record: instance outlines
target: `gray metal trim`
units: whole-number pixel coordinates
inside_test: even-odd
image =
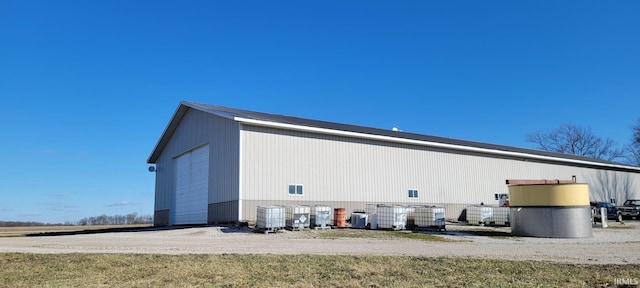
[[[606,166],[606,169],[611,170],[632,172],[639,173],[639,168],[618,163],[574,155],[492,144],[412,133],[382,129],[346,124],[315,120],[291,116],[271,114],[238,109],[192,102],[182,101],[172,119],[149,158],[147,162],[153,164],[157,159],[167,143],[184,114],[190,108],[222,117],[233,120],[237,117],[256,120],[326,129],[359,133],[406,139],[477,148],[519,153],[558,158],[559,162],[563,159],[567,159],[583,161],[594,163],[594,165],[582,165],[567,163],[567,165],[571,165],[589,167],[602,167],[597,164],[610,165],[616,165],[616,167]]]
[[[510,208],[547,208],[551,207],[562,208],[577,208],[590,207],[590,205],[580,205],[562,206],[536,206],[538,205],[530,206],[515,206],[511,205]]]

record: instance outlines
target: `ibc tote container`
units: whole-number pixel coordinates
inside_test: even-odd
[[[381,204],[366,204],[365,208],[365,212],[367,215],[367,225],[368,223],[370,229],[374,230],[377,229],[378,225],[378,214],[377,216],[379,206],[384,206]]]
[[[439,230],[445,229],[445,209],[441,207],[415,207],[414,218],[416,228],[431,228]]]
[[[286,228],[294,230],[300,230],[309,229],[310,223],[310,206],[298,206],[292,205],[290,206],[286,206]]]
[[[399,206],[378,206],[377,212],[378,220],[378,228],[386,229],[401,230],[406,229],[406,220],[407,216],[405,207]]]
[[[325,228],[330,226],[331,222],[331,214],[332,208],[328,206],[320,206],[316,205],[316,206],[311,207],[311,224],[309,224],[313,227],[318,227]]]
[[[466,208],[467,212],[467,218],[468,224],[473,225],[482,225],[489,224],[492,216],[494,207],[484,206],[469,206]]]
[[[412,229],[416,227],[415,220],[415,213],[416,209],[420,207],[425,207],[422,205],[411,205],[407,206],[403,206],[405,207],[406,217],[406,228],[408,229]]]
[[[351,220],[352,228],[359,229],[365,229],[367,225],[367,214],[363,213],[352,213],[351,218]]]
[[[493,211],[492,216],[489,221],[491,225],[510,226],[510,208],[508,207],[493,207]]]
[[[257,206],[257,215],[256,228],[262,230],[274,230],[283,229],[285,226],[285,208],[281,206]]]
[[[366,204],[365,207],[365,213],[367,214],[368,218],[367,224],[371,225],[372,216],[376,214],[377,212],[377,208],[378,204]]]

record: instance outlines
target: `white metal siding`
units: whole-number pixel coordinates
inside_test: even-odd
[[[169,211],[174,216],[177,182],[175,160],[177,156],[208,143],[208,203],[207,222],[252,220],[256,205],[262,203],[279,204],[292,201],[352,207],[361,203],[392,202],[399,203],[432,204],[449,203],[456,207],[483,202],[494,205],[493,193],[507,193],[506,179],[567,179],[576,174],[578,182],[589,183],[592,200],[616,198],[619,202],[631,197],[639,197],[640,185],[640,174],[555,163],[549,161],[520,159],[516,157],[489,155],[471,151],[464,152],[405,143],[387,142],[377,139],[365,139],[341,135],[330,135],[249,125],[189,108],[157,160],[155,211]],[[304,196],[288,196],[288,184],[304,184]],[[419,199],[408,199],[408,189],[419,189]]]
[[[640,188],[640,174],[600,170],[589,168],[485,155],[469,152],[463,152],[412,145],[330,135],[325,135],[255,126],[245,125],[242,132],[242,174],[243,200],[318,202],[335,201],[382,203],[386,202],[426,204],[446,203],[451,204],[497,204],[493,197],[494,193],[508,193],[505,179],[570,179],[575,174],[579,182],[588,183],[593,189],[592,193],[595,198],[605,186],[619,185],[616,191],[629,191],[620,193],[630,193]],[[287,189],[289,184],[304,184],[304,196],[290,196]],[[602,173],[630,178],[626,186],[620,185],[620,181],[606,180]],[[408,199],[408,189],[420,190],[418,199]]]
[[[176,165],[176,192],[173,224],[207,224],[208,194],[209,147],[210,146],[206,145],[197,149],[187,153],[175,159]]]

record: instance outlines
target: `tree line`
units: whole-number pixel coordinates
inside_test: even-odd
[[[105,225],[119,225],[142,224],[153,224],[153,218],[148,215],[139,215],[136,213],[131,213],[126,215],[118,215],[108,216],[104,214],[100,215],[101,216],[86,217],[78,221],[76,225],[82,226]]]
[[[31,221],[0,221],[0,227],[23,227],[44,226],[55,226],[70,225],[74,225],[70,223],[67,224],[57,223],[54,224]]]

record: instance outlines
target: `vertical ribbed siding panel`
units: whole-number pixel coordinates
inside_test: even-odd
[[[239,124],[234,121],[212,115],[207,115],[209,125],[208,129],[210,146],[212,151],[210,176],[209,205],[210,208],[208,221],[212,223],[219,222],[229,222],[243,220],[238,218],[239,180]]]
[[[239,135],[237,122],[230,120],[210,115],[210,120],[211,126],[208,130],[212,133],[209,140],[212,145],[211,170],[210,176],[212,180],[209,199],[210,203],[214,203],[238,200],[238,190],[239,148]]]
[[[601,170],[594,174],[588,175],[585,176],[585,180],[590,186],[590,193],[592,201],[610,201],[611,198],[615,199],[616,204],[621,205],[626,199],[636,199],[640,198],[640,180],[637,174],[626,173],[618,171],[605,171]]]
[[[271,205],[275,203],[361,203],[454,204],[459,206],[483,203],[495,206],[494,193],[508,193],[505,179],[570,179],[575,174],[579,182],[585,182],[596,187],[603,176],[600,170],[556,164],[534,162],[424,147],[294,131],[245,125],[243,129],[243,172],[243,198],[252,203],[263,201]],[[607,180],[613,183],[620,183],[622,176],[631,177],[627,190],[638,187],[640,174],[607,171],[612,179],[617,175],[617,181]],[[304,196],[290,196],[287,189],[289,184],[304,184]],[[419,189],[419,199],[408,199],[408,189]]]
[[[174,159],[179,156],[208,142],[208,134],[207,129],[208,121],[205,113],[193,110],[189,110],[184,116],[156,163],[157,172],[155,210],[174,209],[175,189],[175,172],[176,174]]]
[[[175,169],[174,158],[204,144],[210,144],[208,202],[213,203],[237,200],[238,182],[238,123],[234,121],[212,115],[196,110],[190,109],[184,116],[159,158],[156,165],[157,168],[155,210],[173,209],[175,196]],[[225,215],[224,220],[208,218],[208,222],[227,221],[237,221],[237,215]],[[233,214],[232,208],[228,214]]]
[[[456,173],[454,171],[443,171],[442,167],[450,167],[450,165],[439,165],[437,157],[441,157],[441,153],[413,147],[401,147],[368,141],[348,139],[327,136],[326,138],[295,132],[285,132],[266,128],[248,127],[244,133],[243,161],[244,191],[245,199],[320,201],[331,199],[339,199],[343,201],[359,201],[363,200],[381,202],[416,202],[420,203],[441,201],[447,192],[449,183],[442,176]],[[287,184],[303,184],[305,192],[304,196],[288,196],[287,191]],[[409,199],[407,193],[408,189],[417,189],[421,191],[418,199]]]

